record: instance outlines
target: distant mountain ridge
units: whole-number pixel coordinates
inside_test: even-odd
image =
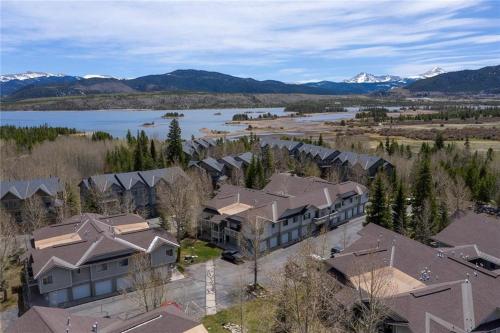
[[[454,72],[445,73],[411,83],[407,88],[412,92],[432,92],[455,93],[500,93],[500,65],[486,67],[476,70],[465,70]]]
[[[36,72],[5,75],[1,77],[0,88],[2,99],[8,101],[45,97],[79,96],[103,94],[154,92],[191,92],[214,93],[276,93],[285,94],[292,93],[326,95],[345,94],[364,94],[388,91],[395,88],[408,88],[412,91],[422,91],[418,89],[444,89],[443,92],[456,92],[453,81],[447,84],[437,83],[430,87],[425,82],[441,82],[441,78],[448,75],[456,81],[468,80],[455,73],[469,72],[474,73],[481,70],[446,73],[440,68],[436,67],[425,73],[414,77],[404,78],[398,76],[386,75],[377,76],[367,73],[361,73],[349,80],[342,82],[321,81],[302,84],[286,83],[274,80],[265,80],[261,81],[250,78],[241,78],[221,73],[190,69],[174,71],[166,74],[148,75],[132,79],[119,79],[102,75],[89,75],[84,77]],[[467,84],[462,81],[460,91],[467,88]],[[479,85],[470,88],[476,92]],[[487,82],[497,82],[490,78]],[[476,77],[469,73],[468,78]]]

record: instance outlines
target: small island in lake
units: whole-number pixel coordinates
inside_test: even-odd
[[[183,113],[173,112],[169,112],[165,113],[162,117],[163,118],[175,118],[184,117],[184,114]]]
[[[143,127],[154,127],[155,125],[154,121],[150,122],[146,122],[141,125]]]
[[[221,112],[217,112],[213,114],[216,115],[218,115],[216,116],[223,114]]]

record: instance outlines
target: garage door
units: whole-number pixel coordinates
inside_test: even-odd
[[[282,235],[282,243],[285,244],[289,242],[289,235],[290,234],[286,233]]]
[[[54,291],[49,293],[49,301],[51,305],[57,305],[68,301],[68,294],[66,289],[64,289],[62,290]]]
[[[277,237],[274,237],[270,238],[270,247],[273,248],[277,246],[278,245],[277,241]]]
[[[298,229],[294,230],[292,232],[292,240],[297,240],[299,237]]]
[[[103,280],[105,281],[100,281],[95,283],[95,294],[98,295],[102,295],[107,294],[112,292],[112,281],[110,280]]]
[[[118,278],[116,282],[117,284],[117,290],[125,290],[131,287],[131,283],[129,279],[125,277],[120,277],[122,278]]]
[[[76,286],[72,288],[72,291],[73,299],[79,299],[92,296],[91,295],[91,291],[90,284],[85,284],[77,286]]]

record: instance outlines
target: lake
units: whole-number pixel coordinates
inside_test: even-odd
[[[193,135],[197,137],[204,136],[200,129],[205,128],[222,131],[233,131],[244,129],[247,125],[227,124],[225,123],[232,120],[233,115],[240,113],[247,113],[254,118],[263,113],[269,113],[280,116],[287,114],[283,108],[260,108],[256,109],[210,109],[188,110],[115,110],[69,111],[0,111],[0,123],[4,125],[25,126],[37,126],[46,124],[50,126],[71,127],[84,132],[99,131],[105,131],[116,137],[124,137],[129,129],[134,134],[139,130],[144,130],[150,136],[164,139],[168,132],[171,119],[160,118],[167,112],[176,112],[183,113],[184,117],[179,118],[183,138],[188,139]],[[305,117],[295,117],[296,122],[329,121],[354,118],[355,110],[349,112],[316,114]],[[141,125],[154,122],[154,127],[147,127]]]

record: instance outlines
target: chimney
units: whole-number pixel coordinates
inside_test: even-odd
[[[278,217],[277,208],[277,202],[275,201],[273,201],[272,207],[272,211],[273,221],[277,221]]]
[[[237,196],[237,203],[240,203],[240,194],[238,191]]]

